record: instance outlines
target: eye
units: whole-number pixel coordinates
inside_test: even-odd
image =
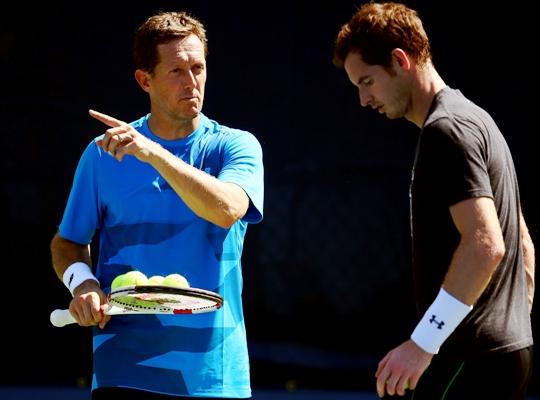
[[[370,77],[364,79],[360,82],[360,86],[363,87],[368,87],[372,85],[374,80]]]
[[[200,73],[205,70],[205,65],[203,64],[195,64],[192,68],[192,69],[194,72],[195,73]]]

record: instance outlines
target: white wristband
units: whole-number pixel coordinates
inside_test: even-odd
[[[98,280],[93,274],[90,267],[86,264],[82,262],[75,262],[68,267],[65,271],[63,275],[63,281],[65,285],[70,291],[72,295],[75,288],[85,281],[89,279],[95,280],[99,284]]]
[[[471,310],[474,308],[461,302],[441,288],[438,295],[416,327],[410,338],[420,347],[424,350],[433,354],[437,354],[440,347]]]

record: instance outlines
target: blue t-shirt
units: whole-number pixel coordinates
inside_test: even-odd
[[[63,238],[82,244],[89,244],[95,232],[99,230],[99,256],[95,274],[106,293],[114,277],[131,269],[139,270],[149,276],[179,273],[185,276],[192,286],[220,293],[224,299],[224,306],[216,312],[193,315],[126,315],[113,317],[104,330],[94,328],[94,363],[93,388],[121,386],[181,396],[208,397],[250,397],[249,365],[241,296],[242,286],[241,256],[247,224],[260,222],[263,214],[263,175],[262,150],[256,138],[248,132],[224,127],[202,115],[199,127],[187,138],[169,141],[159,138],[148,129],[148,115],[131,124],[141,133],[156,142],[187,163],[223,181],[237,184],[245,191],[251,201],[245,217],[226,230],[199,217],[189,208],[153,167],[127,155],[120,163],[92,141],[81,156],[59,231]]]

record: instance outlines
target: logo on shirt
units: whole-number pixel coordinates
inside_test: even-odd
[[[168,182],[158,176],[155,179],[152,183],[152,184],[157,190],[161,192],[167,190],[172,190],[171,186],[168,183]]]

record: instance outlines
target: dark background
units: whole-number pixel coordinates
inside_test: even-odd
[[[50,310],[67,305],[69,293],[57,279],[50,264],[49,243],[60,220],[78,158],[88,142],[105,128],[86,115],[89,107],[129,122],[149,111],[147,96],[135,83],[131,58],[132,32],[156,10],[188,10],[205,24],[209,41],[208,76],[204,113],[223,124],[252,131],[263,145],[266,172],[265,220],[248,228],[244,256],[244,298],[254,387],[342,389],[351,390],[373,389],[375,365],[386,352],[407,338],[416,323],[411,286],[408,216],[408,186],[418,129],[406,120],[389,121],[370,110],[361,109],[355,88],[348,82],[345,72],[332,66],[333,41],[341,25],[347,21],[361,1],[295,1],[250,2],[201,0],[197,1],[39,2],[31,6],[25,1],[4,3],[0,11],[0,144],[3,275],[8,298],[15,296],[14,306],[4,309],[1,385],[88,385],[91,365],[89,330],[75,326],[60,329],[49,326]],[[537,246],[539,225],[536,157],[537,116],[533,93],[537,71],[532,60],[536,20],[523,1],[498,8],[492,2],[426,1],[407,2],[419,11],[432,42],[434,62],[444,80],[491,113],[505,135],[513,153],[521,187],[523,209]],[[540,393],[539,378],[533,377],[530,393]],[[532,319],[537,332],[540,327],[536,310]]]

